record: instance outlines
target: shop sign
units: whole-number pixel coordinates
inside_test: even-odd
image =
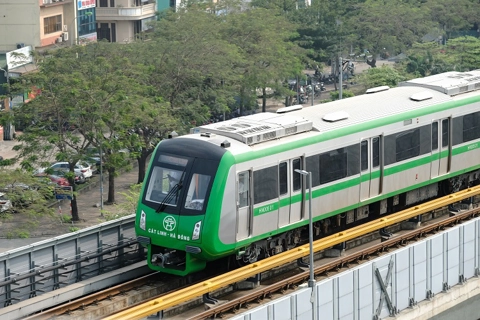
[[[90,8],[94,8],[95,6],[95,0],[77,0],[77,6],[78,10],[81,10]]]

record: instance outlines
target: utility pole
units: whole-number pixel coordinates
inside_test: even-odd
[[[10,103],[11,103],[10,90],[10,80],[8,68],[8,64],[6,69],[4,69],[0,67],[0,71],[3,71],[6,79],[7,88],[6,91],[6,98],[4,99],[4,103],[5,111],[10,112],[11,112]],[[10,122],[7,122],[4,128],[3,133],[3,137],[0,137],[0,140],[12,140],[13,136],[12,130],[12,126]]]
[[[339,100],[343,99],[342,98],[343,90],[343,63],[341,55],[339,58],[339,59],[340,76],[339,81]]]

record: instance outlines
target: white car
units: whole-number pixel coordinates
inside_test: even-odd
[[[74,170],[75,174],[78,178],[78,183],[83,183],[87,179],[93,176],[93,172],[91,168],[91,165],[83,161],[76,163]],[[68,172],[69,170],[69,166],[68,162],[58,162],[51,165],[48,169],[52,169],[53,172]],[[44,172],[47,168],[43,168],[38,170],[38,174]]]
[[[1,192],[0,193],[0,213],[3,212],[4,212],[11,208],[12,205],[10,200],[6,198],[5,194]]]

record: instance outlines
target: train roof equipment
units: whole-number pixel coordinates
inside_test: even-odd
[[[480,69],[464,72],[459,72],[453,71],[421,78],[409,80],[398,84],[398,86],[409,86],[413,85],[432,89],[446,94],[452,96],[480,89]]]
[[[312,130],[313,125],[312,122],[300,116],[271,113],[259,113],[253,115],[227,120],[228,121],[214,123],[195,128],[195,133],[212,133],[228,137],[241,142],[247,145],[251,145],[295,134]]]

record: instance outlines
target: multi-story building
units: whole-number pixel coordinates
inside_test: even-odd
[[[127,43],[136,39],[140,34],[148,29],[148,22],[156,19],[156,8],[154,0],[97,0],[96,16],[97,22],[97,31],[98,39],[105,39],[111,42],[118,42]]]
[[[40,49],[61,43],[69,45],[77,43],[86,40],[96,40],[95,8],[96,0],[2,0],[0,20],[0,52],[8,52],[26,46],[31,46],[35,49]]]

